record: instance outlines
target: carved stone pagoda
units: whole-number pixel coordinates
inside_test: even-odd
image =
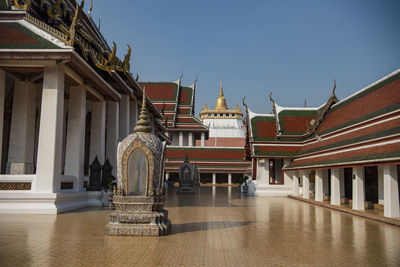
[[[189,159],[187,153],[186,156],[185,160],[183,164],[179,166],[179,187],[177,193],[178,194],[194,194],[197,187],[199,187],[200,183],[199,176],[200,178],[199,171],[194,164],[190,164]]]
[[[163,172],[164,166],[165,152],[166,142],[162,143],[151,131],[149,124],[149,118],[145,104],[145,87],[143,93],[143,102],[138,122],[134,133],[125,138],[118,146],[117,163],[117,187],[114,191],[113,202],[116,210],[110,214],[109,221],[105,228],[105,233],[109,235],[165,235],[170,233],[171,227],[171,223],[168,217],[168,211],[163,208],[165,197]]]

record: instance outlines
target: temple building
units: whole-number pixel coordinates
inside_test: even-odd
[[[301,195],[305,198],[313,198],[317,201],[329,201],[333,205],[350,205],[354,210],[383,209],[385,217],[400,217],[399,206],[400,124],[400,71],[399,69],[355,93],[339,101],[335,94],[336,82],[332,93],[327,102],[317,108],[296,108],[279,106],[272,98],[273,114],[257,114],[247,108],[249,131],[247,143],[249,151],[248,157],[252,160],[252,174],[257,183],[257,194]]]
[[[171,145],[167,146],[166,168],[166,178],[178,181],[179,166],[184,163],[187,154],[191,163],[197,166],[200,172],[200,181],[203,183],[226,183],[231,184],[250,171],[250,161],[244,160],[245,156],[245,152],[244,148],[246,127],[242,124],[243,114],[238,106],[232,110],[228,109],[221,85],[220,92],[215,108],[211,110],[207,110],[207,104],[200,114],[201,121],[194,116],[195,93],[196,89],[196,80],[191,86],[182,86],[180,77],[176,82],[140,82],[140,85],[146,87],[146,92],[154,104],[164,115],[165,119],[164,123],[167,129],[167,134],[171,139]]]
[[[113,168],[112,173],[116,177],[116,154],[118,142],[133,132],[138,116],[143,92],[139,84],[130,72],[130,63],[131,49],[128,44],[126,56],[120,60],[116,55],[117,45],[110,48],[100,31],[100,27],[94,23],[90,15],[93,2],[88,12],[83,11],[84,0],[80,5],[74,0],[57,1],[49,0],[15,1],[0,0],[0,155],[1,159],[0,192],[0,213],[57,213],[90,205],[101,205],[100,199],[101,195],[99,191],[87,191],[89,165],[97,158],[101,166],[108,160]],[[169,142],[163,122],[163,116],[147,97],[145,102],[149,111],[151,129],[161,140]]]

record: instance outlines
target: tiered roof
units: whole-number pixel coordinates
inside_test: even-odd
[[[249,143],[251,147],[251,157],[283,157],[295,159],[290,165],[284,167],[284,169],[292,169],[323,168],[329,166],[351,166],[355,164],[362,164],[378,162],[400,162],[400,69],[393,73],[340,101],[337,101],[334,92],[325,105],[315,108],[282,108],[274,103],[274,114],[256,114],[247,109],[250,125]]]
[[[208,128],[198,119],[194,115],[195,90],[196,82],[189,86],[181,86],[181,78],[176,81],[174,82],[140,82],[140,86],[146,87],[146,92],[156,107],[163,113],[166,120],[165,121],[169,131],[181,131],[204,132],[208,132]]]

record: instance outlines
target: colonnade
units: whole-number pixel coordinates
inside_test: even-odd
[[[79,81],[79,76],[63,64],[54,62],[46,62],[43,72],[43,82],[35,82],[9,75],[4,71],[0,69],[0,147],[7,145],[6,153],[0,153],[0,157],[6,155],[5,177],[11,181],[13,176],[35,175],[32,179],[32,191],[40,193],[60,192],[61,188],[60,184],[65,179],[73,182],[73,191],[84,191],[85,140],[86,126],[90,127],[89,164],[97,157],[102,165],[108,157],[113,168],[113,175],[116,176],[116,156],[118,142],[131,133],[136,124],[138,113],[138,101],[127,95],[122,95],[120,101],[115,101],[105,98],[83,80]],[[13,94],[11,120],[8,144],[3,144],[5,103],[6,95],[6,90]],[[65,82],[66,72],[74,74],[78,79],[68,87]],[[91,115],[90,126],[86,124],[89,111]],[[13,81],[6,84],[6,78]],[[69,97],[65,96],[69,93]]]
[[[399,196],[399,190],[397,165],[391,164],[378,166],[378,190],[379,192],[378,203],[384,205],[384,217],[400,217]],[[361,166],[351,168],[352,173],[351,180],[352,193],[351,206],[353,210],[365,211],[366,207],[365,167]],[[339,206],[345,203],[345,180],[343,168],[332,168],[330,171],[330,191],[329,198],[330,204]],[[292,171],[293,181],[293,196],[299,196],[299,191],[300,177],[302,181],[302,198],[310,198],[310,170]],[[324,202],[324,196],[327,196],[329,191],[328,176],[328,169],[315,169],[315,201]]]

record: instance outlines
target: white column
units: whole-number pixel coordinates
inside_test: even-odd
[[[98,101],[96,102],[92,102],[92,107],[91,130],[90,145],[89,166],[97,155],[100,164],[104,164],[105,160],[105,125],[106,101]]]
[[[340,188],[340,197],[343,198],[345,197],[345,189],[344,172],[344,168],[340,168],[339,171]]]
[[[204,147],[205,145],[205,133],[203,132],[201,132],[201,147]]]
[[[77,184],[73,187],[77,191],[83,191],[84,162],[85,133],[86,113],[86,89],[81,86],[70,86],[68,121],[66,148],[65,164],[64,175],[72,175],[77,177]]]
[[[228,175],[228,185],[231,185],[232,183],[232,175],[230,172]]]
[[[188,134],[188,146],[191,146],[189,147],[193,146],[193,134],[194,133],[190,132]]]
[[[117,173],[117,155],[118,141],[121,136],[119,133],[119,129],[121,129],[119,126],[119,111],[121,110],[119,107],[119,103],[115,101],[107,101],[107,126],[106,149],[106,158],[108,158],[110,163],[113,167],[112,171],[112,175],[116,177]]]
[[[318,201],[322,202],[323,200],[323,177],[322,170],[318,169],[315,172],[315,200]]]
[[[364,171],[364,167],[353,167],[352,172],[353,170],[353,181],[352,188],[353,186],[352,199],[352,209],[357,210],[365,210],[365,184],[364,182],[365,178]]]
[[[128,95],[122,95],[122,97],[119,104],[119,141],[121,141],[126,137],[129,135],[130,115],[130,100]]]
[[[399,202],[398,176],[397,175],[397,165],[385,165],[383,167],[384,189],[384,217],[390,217],[395,218],[400,217]]]
[[[183,146],[183,132],[179,132],[179,145],[180,147]]]
[[[34,163],[33,163],[35,123],[36,115],[36,87],[32,82],[16,81],[15,84],[13,101],[10,136],[7,169],[6,173],[13,174],[30,174],[34,173]]]
[[[293,196],[299,196],[299,177],[297,173],[295,172],[293,172]]]
[[[338,168],[333,168],[335,169],[331,169],[331,193],[330,202],[332,205],[336,205],[340,206],[340,176],[339,172],[340,172]]]
[[[383,170],[384,166],[380,165],[382,166],[378,166],[378,204],[384,205],[384,185]]]
[[[212,184],[215,185],[216,183],[216,173],[213,173],[212,178]]]
[[[166,171],[165,178],[166,181],[169,180],[170,175],[168,171],[167,173]]]
[[[133,132],[137,122],[138,112],[137,104],[137,100],[131,100],[130,104],[129,125],[129,134]]]
[[[62,65],[58,64],[44,67],[44,72],[42,98],[39,133],[38,150],[36,180],[36,192],[48,193],[60,191],[61,160],[62,146],[62,136],[64,93],[64,70]]]
[[[304,171],[302,172],[303,184],[303,198],[307,198],[308,200],[309,196],[309,171]]]
[[[1,168],[2,156],[2,148],[4,120],[4,107],[5,95],[5,91],[6,73],[2,70],[0,68],[0,166]]]

